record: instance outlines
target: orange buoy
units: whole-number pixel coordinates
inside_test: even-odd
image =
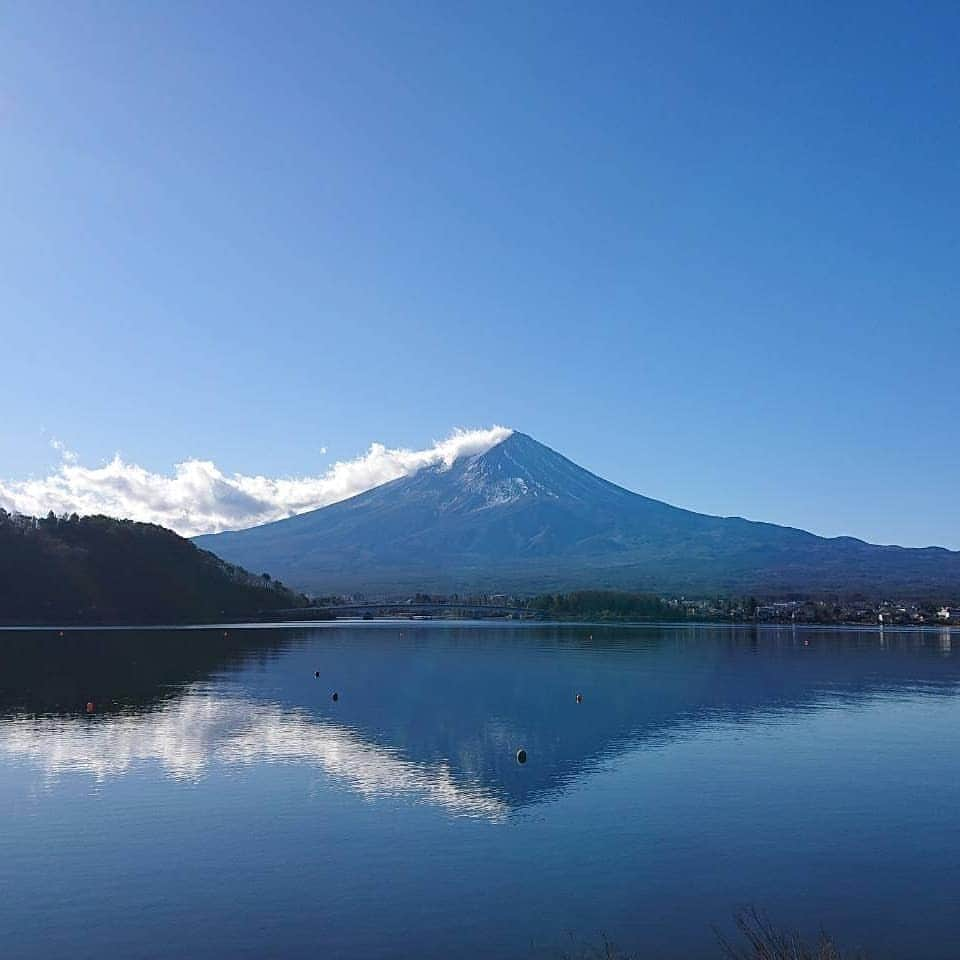
[[[526,751],[522,748],[517,750],[516,757],[518,764],[525,764],[527,760],[527,755]]]
[[[93,714],[95,711],[95,705],[93,701],[88,701],[86,704],[86,714]]]

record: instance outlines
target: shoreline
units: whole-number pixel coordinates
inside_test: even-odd
[[[940,624],[920,624],[804,623],[799,624],[768,622],[694,620],[690,621],[626,620],[544,620],[535,619],[513,620],[502,618],[456,619],[450,618],[410,619],[395,617],[369,619],[355,618],[306,620],[250,621],[228,621],[211,623],[151,624],[0,624],[0,632],[74,632],[249,630],[360,626],[381,628],[400,625],[435,628],[471,626],[476,627],[508,627],[528,629],[542,627],[587,628],[651,628],[664,629],[715,628],[740,631],[793,632],[927,633],[960,632],[960,625]]]

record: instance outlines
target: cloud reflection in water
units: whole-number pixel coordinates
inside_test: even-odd
[[[448,764],[415,762],[390,749],[370,743],[349,728],[317,719],[303,710],[285,710],[273,703],[215,696],[195,688],[152,711],[105,717],[17,717],[0,723],[0,755],[33,764],[52,779],[69,772],[87,773],[101,782],[124,775],[137,765],[156,762],[172,780],[200,781],[212,765],[239,767],[281,762],[313,765],[367,799],[402,796],[439,806],[455,814],[500,821],[510,812],[507,804],[478,786],[456,784]]]

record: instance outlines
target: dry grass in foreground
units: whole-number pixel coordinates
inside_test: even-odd
[[[765,914],[754,907],[735,913],[734,920],[738,936],[732,941],[717,931],[720,957],[726,960],[867,960],[862,953],[844,953],[825,932],[821,932],[816,941],[811,943],[803,939],[800,934],[777,929]],[[565,951],[560,955],[565,960],[641,960],[641,955],[622,951],[604,936],[599,945],[579,946],[574,954]]]
[[[799,933],[777,930],[766,915],[753,908],[735,914],[735,923],[741,939],[736,944],[718,934],[721,949],[727,960],[865,960],[862,954],[844,954],[825,932],[821,932],[816,942],[812,944],[805,942]]]

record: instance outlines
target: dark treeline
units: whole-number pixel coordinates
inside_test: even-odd
[[[614,620],[645,619],[670,620],[685,619],[684,613],[656,596],[638,593],[606,590],[583,590],[567,593],[539,595],[526,602],[528,607],[551,618],[564,619],[585,619]]]
[[[255,576],[206,552],[169,530],[159,526],[98,516],[29,518],[0,511],[0,622],[11,624],[76,623],[163,623],[208,622],[223,618],[245,618],[278,609],[304,606],[306,599],[264,575]]]

